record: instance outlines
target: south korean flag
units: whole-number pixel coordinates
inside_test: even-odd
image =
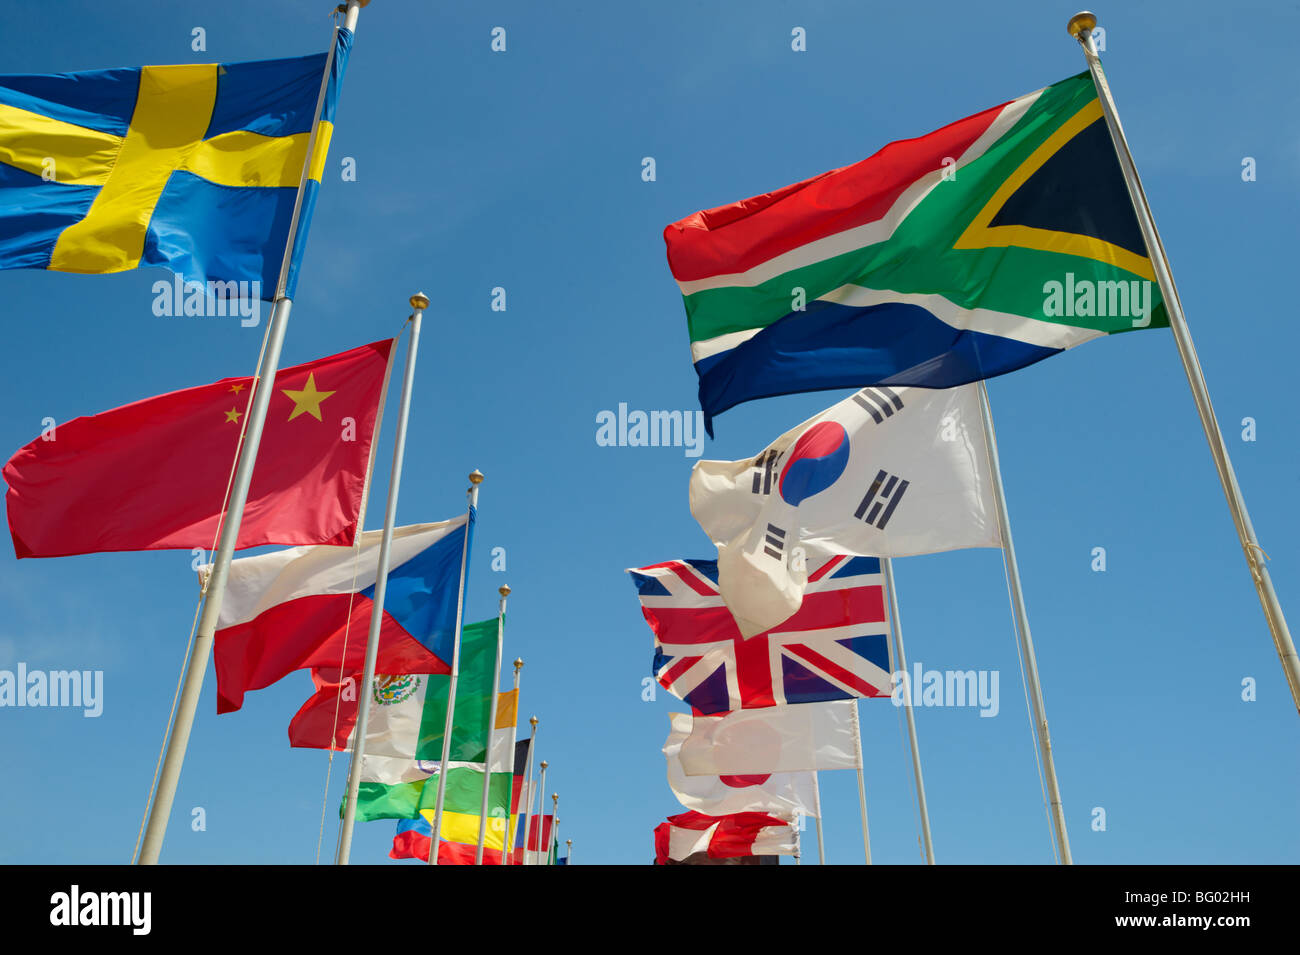
[[[783,435],[753,458],[739,461],[699,461],[693,469],[690,487],[691,512],[719,549],[719,589],[745,637],[778,625],[798,610],[807,581],[806,547],[837,554],[898,557],[966,548],[1000,546],[991,483],[989,453],[979,410],[977,384],[951,390],[867,387]]]

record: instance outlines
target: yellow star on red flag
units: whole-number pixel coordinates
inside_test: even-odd
[[[294,401],[294,408],[287,420],[291,421],[305,412],[309,414],[319,421],[323,420],[320,411],[321,403],[336,391],[318,391],[314,379],[314,373],[309,375],[305,387],[301,390],[282,389],[283,393]]]

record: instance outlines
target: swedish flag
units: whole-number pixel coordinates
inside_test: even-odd
[[[191,282],[259,282],[262,299],[275,299],[297,205],[294,248],[288,254],[283,294],[293,297],[301,254],[330,141],[337,99],[353,34],[340,28],[331,51],[307,57],[226,64],[158,66],[59,74],[0,75],[0,269],[30,268],[83,273],[113,273],[148,265],[169,268]]]

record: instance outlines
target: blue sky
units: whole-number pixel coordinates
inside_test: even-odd
[[[521,710],[541,718],[539,745],[577,863],[648,863],[654,825],[680,809],[666,784],[661,749],[675,699],[642,700],[652,641],[623,568],[713,552],[686,507],[690,460],[680,448],[607,448],[594,441],[600,410],[695,408],[695,384],[680,299],[665,262],[661,229],[684,215],[798,181],[1083,70],[1083,57],[1063,28],[1075,5],[1016,2],[983,7],[845,2],[615,5],[496,3],[463,8],[414,0],[379,0],[363,11],[283,357],[291,365],[397,333],[413,290],[429,293],[398,517],[402,524],[444,519],[462,511],[468,471],[485,472],[467,619],[494,615],[499,584],[513,587],[506,653],[524,657]],[[1167,329],[1093,343],[990,383],[1008,497],[1075,859],[1081,863],[1283,863],[1299,858],[1297,721]],[[1300,148],[1293,124],[1295,5],[1149,3],[1100,9],[1107,71],[1168,251],[1234,463],[1285,609],[1300,616],[1297,424],[1290,357],[1300,345],[1291,302]],[[196,585],[188,551],[19,561],[0,548],[0,668],[103,669],[104,711],[0,709],[0,862],[116,863],[130,860],[194,608]],[[1040,863],[1053,859],[1000,557],[989,549],[899,560],[895,566],[909,658],[927,667],[1000,671],[1001,712],[988,720],[973,709],[921,709],[916,717],[939,862]],[[253,369],[262,332],[229,319],[157,318],[151,308],[155,269],[108,277],[0,272],[0,448],[7,456],[56,421]],[[324,753],[288,748],[285,726],[312,686],[304,673],[249,696],[242,711],[217,718],[210,670],[162,859],[178,863],[312,863],[328,765]],[[124,8],[74,0],[10,9],[0,43],[3,73],[297,56],[326,48],[327,2],[148,2]],[[900,712],[884,700],[862,703],[872,844],[878,863],[917,863],[917,827]],[[755,401],[721,415],[706,457],[743,458],[843,395],[835,393]],[[855,778],[843,772],[822,774],[828,862],[861,860]],[[393,823],[359,824],[352,860],[385,863]],[[369,527],[380,525],[394,414],[381,437]],[[337,807],[347,766],[337,758],[327,805]],[[491,571],[491,548],[506,548],[507,572]],[[793,27],[806,28],[807,52],[790,50]],[[357,182],[340,181],[343,157],[356,159]],[[489,50],[495,26],[506,28],[507,52]],[[322,858],[331,858],[337,825],[328,818]],[[1242,182],[1242,158],[1257,160],[1257,182]],[[491,310],[492,288],[506,288],[507,311]],[[206,29],[207,52],[191,51],[193,28]],[[1106,548],[1106,572],[1091,570],[1093,547]],[[1244,417],[1256,419],[1257,441],[1240,440]],[[645,156],[655,157],[657,181],[640,178]],[[206,811],[206,831],[190,828],[193,808]],[[1257,681],[1257,700],[1241,700],[1246,677]],[[1106,831],[1093,831],[1094,807],[1105,809]]]

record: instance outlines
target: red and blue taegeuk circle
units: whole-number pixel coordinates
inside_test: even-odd
[[[823,421],[812,426],[798,438],[780,475],[779,492],[783,500],[796,507],[804,500],[831,487],[845,471],[850,454],[850,442],[844,427],[836,421]]]

